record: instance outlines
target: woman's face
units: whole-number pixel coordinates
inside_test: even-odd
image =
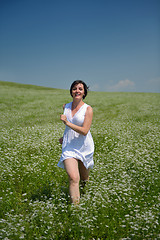
[[[72,97],[76,99],[82,99],[84,95],[84,88],[83,84],[80,83],[75,85],[74,86],[72,89]]]

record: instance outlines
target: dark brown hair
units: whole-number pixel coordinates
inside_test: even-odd
[[[84,88],[84,94],[83,98],[84,100],[87,95],[89,88],[82,80],[75,80],[72,84],[70,88],[70,94],[73,98],[72,94],[72,90],[75,85],[79,84],[83,84]]]

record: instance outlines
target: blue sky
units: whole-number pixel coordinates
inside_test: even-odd
[[[97,91],[154,92],[160,92],[160,0],[154,0],[73,0],[0,0],[0,7],[0,80],[58,88],[68,89],[73,81],[77,79],[82,79],[89,85],[91,90]]]

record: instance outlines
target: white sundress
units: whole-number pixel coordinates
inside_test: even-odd
[[[84,135],[78,133],[67,126],[66,126],[64,131],[62,149],[62,154],[60,159],[57,165],[62,168],[64,169],[64,165],[63,161],[66,159],[71,158],[75,158],[82,161],[84,165],[87,169],[89,168],[93,168],[94,163],[93,158],[94,148],[94,144],[90,129],[85,137]],[[85,102],[81,107],[78,111],[77,111],[73,117],[72,118],[72,113],[71,108],[72,110],[72,102],[65,104],[64,115],[66,115],[68,121],[76,125],[81,126],[82,126],[84,121],[86,110],[89,105],[88,106]]]

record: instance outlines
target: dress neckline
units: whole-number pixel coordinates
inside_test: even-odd
[[[72,115],[72,106],[73,102],[71,102],[71,103],[70,109],[71,113],[72,120],[77,113],[78,115],[78,113],[82,108],[85,104],[85,103],[82,105],[74,115]]]

